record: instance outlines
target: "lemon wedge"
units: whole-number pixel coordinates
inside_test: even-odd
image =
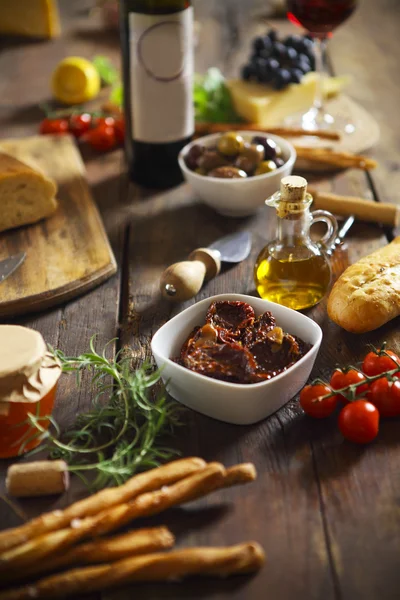
[[[94,65],[88,60],[81,57],[72,56],[64,59],[58,64],[52,76],[51,86],[54,97],[61,102],[68,104],[80,104],[95,98],[99,93],[101,84],[100,77]]]

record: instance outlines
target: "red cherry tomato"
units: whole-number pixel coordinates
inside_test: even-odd
[[[115,131],[114,127],[103,124],[92,129],[85,134],[84,139],[90,146],[96,150],[101,152],[105,152],[110,150],[116,147],[116,140]]]
[[[368,399],[378,410],[381,416],[386,417],[400,416],[400,381],[397,380],[393,382],[388,381],[386,377],[383,377],[371,383],[369,394],[368,392]]]
[[[111,126],[114,127],[115,125],[115,118],[112,116],[107,116],[103,117],[97,117],[94,121],[94,123],[95,127],[99,127],[105,125]]]
[[[363,444],[371,442],[377,435],[379,430],[379,413],[376,407],[368,401],[362,400],[357,400],[348,403],[341,411],[339,415],[338,425],[341,432],[344,437],[349,440],[358,443]]]
[[[77,138],[81,137],[85,133],[90,129],[92,120],[92,116],[88,113],[84,113],[79,115],[71,115],[69,122],[69,131]]]
[[[124,144],[125,136],[125,122],[123,118],[121,118],[115,120],[115,125],[114,123],[115,128],[115,132],[117,141],[117,143],[121,145]]]
[[[332,389],[337,390],[366,380],[362,373],[354,369],[351,369],[345,373],[340,369],[336,369],[333,373],[330,380],[330,385]],[[356,390],[356,394],[358,395],[369,390],[369,386],[366,382],[365,384],[357,386]],[[339,393],[338,397],[341,401],[346,402],[348,401],[344,395],[340,394]]]
[[[54,119],[46,118],[41,122],[39,130],[41,134],[63,134],[67,133],[68,129],[68,120],[63,118]]]
[[[303,388],[300,394],[300,404],[306,414],[315,418],[324,418],[330,416],[335,410],[337,403],[337,396],[331,396],[327,399],[322,397],[332,393],[328,386],[320,384],[314,384],[312,385],[308,385]]]
[[[379,356],[376,352],[369,352],[365,357],[362,366],[362,370],[366,375],[371,376],[377,375],[382,373],[386,371],[392,370],[399,366],[400,366],[400,360],[399,356],[390,350],[386,350],[386,353],[390,356],[383,355]]]

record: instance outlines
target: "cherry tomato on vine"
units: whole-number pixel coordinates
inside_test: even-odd
[[[315,418],[324,418],[330,416],[334,411],[337,405],[337,396],[335,395],[327,398],[319,399],[331,393],[330,389],[327,385],[319,384],[312,384],[304,387],[300,394],[300,404],[306,414]]]
[[[92,121],[92,116],[88,113],[81,114],[71,115],[69,122],[69,131],[77,138],[81,137],[85,133],[90,129]]]
[[[336,369],[333,373],[330,380],[330,385],[332,389],[337,390],[362,381],[365,381],[365,378],[362,373],[354,369],[351,369],[344,373],[341,369]],[[369,386],[366,382],[365,384],[357,386],[356,394],[358,395],[369,390]],[[339,393],[338,397],[341,401],[346,402],[348,401],[344,395],[340,394]]]
[[[396,367],[400,365],[400,360],[399,356],[390,350],[386,350],[386,353],[390,356],[383,355],[379,356],[376,352],[372,351],[367,354],[364,359],[362,366],[362,370],[366,375],[371,376],[377,375],[387,371],[395,369]]]
[[[69,124],[68,119],[64,118],[58,118],[56,119],[44,118],[40,125],[39,130],[41,134],[63,134],[67,133]]]
[[[400,381],[398,380],[392,382],[388,381],[386,377],[383,377],[371,383],[368,399],[378,410],[381,416],[386,417],[400,416]]]
[[[113,116],[107,115],[109,116],[97,117],[94,120],[94,125],[96,128],[105,125],[113,127],[115,126],[115,119]]]
[[[377,408],[370,402],[363,400],[357,400],[348,403],[341,411],[339,415],[338,425],[343,437],[353,442],[363,444],[371,442],[377,436],[379,429],[379,413]]]
[[[116,147],[116,140],[115,131],[114,127],[104,124],[91,129],[84,136],[84,140],[89,143],[90,146],[96,150],[103,152],[108,151]]]
[[[123,118],[118,118],[120,119],[115,119],[115,123],[114,125],[115,129],[115,133],[118,144],[122,145],[124,143],[125,135],[125,122]]]

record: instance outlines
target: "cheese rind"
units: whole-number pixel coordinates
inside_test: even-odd
[[[57,37],[60,33],[60,23],[58,9],[57,0],[0,0],[0,33],[6,34],[28,36],[26,37],[50,38]]]
[[[24,225],[34,223],[52,214],[57,209],[57,202],[55,198],[56,186],[52,180],[13,157],[6,154],[0,153],[0,232]]]

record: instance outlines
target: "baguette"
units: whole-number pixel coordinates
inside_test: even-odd
[[[0,220],[0,231],[3,231],[36,222],[51,215],[57,209],[57,202],[55,198],[56,188],[54,181],[17,159],[4,153],[0,152],[0,203],[1,207]]]
[[[346,330],[353,333],[365,333],[376,329],[400,314],[400,235],[386,246],[361,259],[346,269],[334,285],[328,300],[328,314],[331,319]]]

